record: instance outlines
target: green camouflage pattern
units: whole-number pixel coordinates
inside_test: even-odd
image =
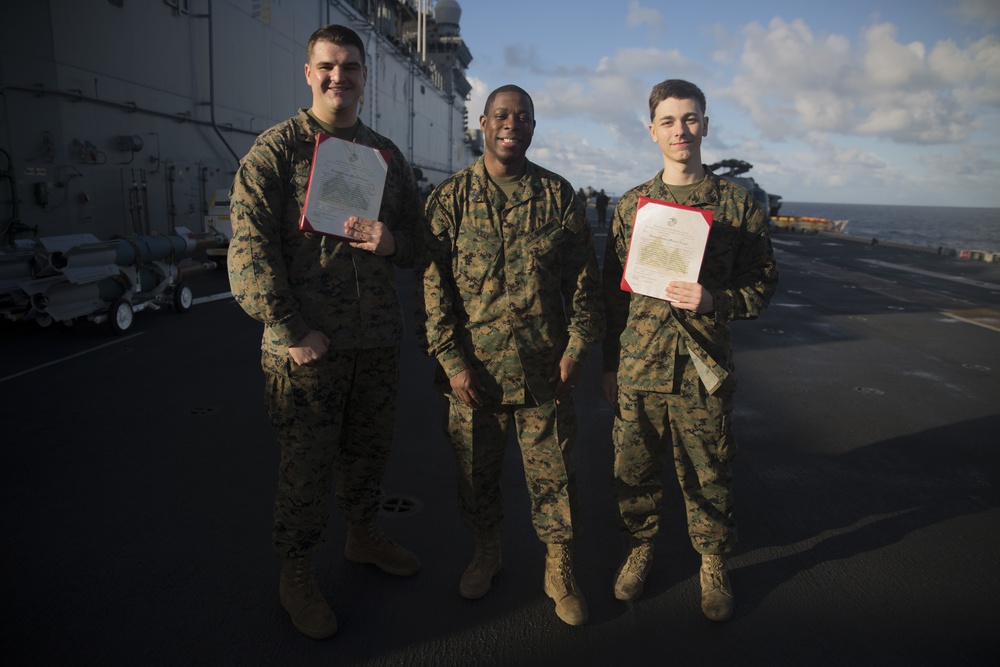
[[[508,201],[488,176],[482,159],[447,179],[434,190],[427,203],[426,251],[417,265],[416,335],[423,350],[439,362],[436,385],[441,391],[450,392],[449,378],[469,368],[483,388],[479,393],[486,405],[540,403],[553,399],[556,383],[551,380],[563,355],[582,362],[589,347],[604,337],[604,313],[592,231],[570,183],[558,175],[531,163]]]
[[[248,314],[264,324],[261,356],[265,379],[265,404],[282,452],[275,510],[274,547],[285,558],[309,553],[319,542],[328,517],[327,505],[335,475],[339,507],[350,523],[369,519],[377,512],[381,495],[380,485],[393,437],[395,400],[398,386],[398,348],[404,327],[396,284],[396,267],[410,267],[419,249],[422,213],[413,172],[394,143],[359,123],[355,141],[391,153],[379,218],[392,232],[397,250],[391,258],[381,257],[322,234],[302,232],[299,228],[319,126],[302,109],[298,115],[263,132],[240,164],[230,194],[233,235],[227,258],[233,296]],[[331,348],[321,360],[301,367],[292,361],[287,349],[313,329],[329,336]]]
[[[299,231],[298,226],[304,204],[318,127],[303,109],[298,115],[263,132],[240,164],[230,194],[233,235],[227,256],[232,294],[247,313],[264,324],[263,348],[279,355],[313,329],[327,334],[332,349],[374,348],[400,344],[403,331],[401,307],[396,288],[395,267],[410,267],[416,254],[422,222],[421,205],[412,169],[394,143],[360,123],[355,143],[389,151],[391,156],[378,220],[388,225],[397,246],[391,259],[351,247],[346,243],[322,234]]]
[[[674,361],[689,350],[695,352],[722,381],[717,391],[732,391],[736,388],[731,343],[730,321],[756,318],[763,312],[777,288],[778,274],[764,212],[748,190],[738,185],[709,173],[703,183],[692,192],[685,201],[677,202],[663,182],[661,170],[653,179],[626,192],[617,203],[612,219],[603,268],[603,285],[607,315],[607,337],[603,346],[603,366],[605,371],[616,371],[620,388],[644,391],[676,391]],[[698,281],[711,293],[714,303],[713,313],[700,314],[676,308],[667,301],[620,290],[620,285],[640,196],[713,211],[714,217]]]
[[[638,539],[651,539],[658,529],[663,493],[661,477],[668,457],[672,457],[684,499],[690,540],[699,553],[720,554],[731,551],[737,540],[733,511],[731,464],[737,449],[732,426],[733,397],[736,387],[731,340],[730,321],[757,318],[767,306],[777,287],[778,273],[763,211],[747,189],[711,174],[681,202],[677,202],[662,181],[662,170],[652,180],[628,191],[617,203],[606,248],[603,276],[608,325],[603,361],[605,372],[617,371],[618,397],[612,435],[615,452],[614,491],[624,529]],[[698,282],[711,292],[715,310],[704,315],[673,307],[668,301],[622,291],[620,284],[640,195],[711,211],[715,213]],[[692,359],[695,354],[722,381],[709,392]]]
[[[472,409],[451,398],[445,428],[456,455],[461,512],[464,522],[475,532],[492,530],[503,516],[500,476],[507,436],[513,422],[521,450],[536,535],[545,543],[563,543],[573,540],[574,485],[571,457],[576,422],[571,398],[554,402],[560,359],[564,356],[582,362],[589,347],[603,338],[603,307],[592,232],[571,185],[564,178],[529,162],[525,173],[507,198],[488,176],[482,159],[443,182],[430,196],[427,207],[426,253],[417,264],[417,338],[425,352],[437,360],[436,387],[450,393],[449,378],[468,368],[476,378],[483,407]]]
[[[294,363],[287,354],[281,356],[264,353],[265,405],[281,449],[275,508],[273,539],[275,551],[285,558],[309,554],[318,544],[329,517],[329,499],[335,475],[336,501],[348,523],[358,524],[374,519],[382,499],[381,482],[389,457],[395,421],[395,401],[398,383],[398,347],[359,350],[332,350],[317,362],[301,366]]]
[[[615,457],[613,487],[624,529],[633,537],[642,540],[652,540],[659,528],[663,496],[662,474],[668,460],[672,458],[686,508],[689,537],[695,549],[702,554],[724,554],[732,550],[738,538],[734,519],[731,464],[737,449],[732,427],[732,392],[708,395],[690,358],[682,356],[678,360],[680,387],[676,394],[620,390],[612,436]]]
[[[445,427],[456,457],[461,519],[474,533],[489,533],[503,518],[503,502],[500,479],[509,430],[513,425],[520,448],[531,509],[531,517],[536,534],[543,543],[566,543],[573,539],[573,517],[575,513],[575,483],[571,459],[571,446],[575,436],[576,423],[573,403],[570,398],[557,403],[549,401],[539,406],[527,406],[472,409],[455,400],[450,400]]]

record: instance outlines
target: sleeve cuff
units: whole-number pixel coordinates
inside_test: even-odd
[[[575,337],[571,337],[563,353],[563,356],[570,358],[579,363],[583,363],[587,355],[588,347],[585,342],[580,339]]]
[[[439,362],[446,375],[449,379],[469,368],[469,366],[461,355],[455,354],[447,357],[438,359]]]
[[[295,344],[308,334],[311,329],[302,318],[296,316],[283,323],[271,325],[271,329],[278,343],[289,347]]]

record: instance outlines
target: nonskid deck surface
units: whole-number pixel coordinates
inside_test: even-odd
[[[504,473],[503,569],[486,598],[471,602],[458,597],[458,580],[472,553],[472,542],[458,520],[453,457],[441,434],[442,399],[430,390],[432,366],[412,341],[412,274],[399,273],[407,322],[395,448],[386,480],[385,531],[420,555],[423,571],[403,580],[343,559],[344,523],[334,509],[319,565],[319,582],[341,621],[337,636],[319,643],[294,631],[277,599],[278,561],[268,546],[277,454],[264,412],[258,354],[260,328],[229,297],[208,298],[228,290],[222,271],[194,283],[198,303],[187,313],[142,312],[124,337],[93,324],[62,332],[4,325],[0,384],[5,410],[0,484],[4,530],[2,647],[19,664],[344,664],[354,665],[771,664],[984,664],[995,655],[1000,512],[996,487],[1000,422],[1000,266],[810,235],[775,234],[781,276],[779,292],[761,320],[734,324],[737,370],[737,514],[742,539],[731,560],[737,607],[734,619],[720,626],[703,619],[698,606],[697,557],[687,540],[679,494],[669,472],[665,477],[667,510],[645,596],[632,604],[615,601],[611,583],[623,553],[610,486],[612,411],[599,396],[599,351],[591,353],[575,397],[581,429],[575,452],[580,502],[577,577],[591,607],[590,623],[574,629],[559,621],[542,589],[543,548],[532,534],[517,448],[510,447]]]

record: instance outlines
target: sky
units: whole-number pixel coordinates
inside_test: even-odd
[[[551,0],[458,0],[462,10],[460,32],[474,59],[466,73],[474,88],[468,103],[470,124],[476,127],[489,91],[511,82],[527,90],[535,103],[537,127],[528,158],[568,178],[576,188],[589,186],[616,195],[653,177],[664,163],[648,132],[648,96],[653,84],[668,78],[688,79],[706,92],[710,131],[703,144],[703,162],[739,159],[754,165],[750,173],[764,189],[793,202],[1000,207],[1000,0],[840,0],[833,2],[718,0],[708,3],[678,3],[648,0],[562,1]]]

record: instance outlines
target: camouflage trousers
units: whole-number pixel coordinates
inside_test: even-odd
[[[503,501],[500,482],[503,461],[510,427],[513,423],[520,448],[531,509],[532,522],[537,536],[543,543],[566,543],[573,539],[573,516],[575,512],[575,482],[571,459],[572,444],[575,438],[576,421],[572,400],[568,399],[558,404],[553,400],[537,406],[511,405],[471,409],[455,400],[450,400],[445,428],[456,457],[461,519],[474,532],[486,532],[494,529],[503,517]]]
[[[672,457],[685,504],[689,536],[694,548],[702,554],[725,554],[733,549],[737,538],[733,512],[731,464],[737,449],[732,429],[732,391],[724,392],[722,396],[708,395],[688,357],[680,356],[677,363],[685,365],[680,391],[674,394],[620,390],[612,435],[615,453],[613,486],[622,522],[629,534],[638,539],[651,539],[658,531],[663,499],[662,476],[668,457]]]
[[[398,378],[398,348],[392,347],[364,350],[331,350],[318,362],[304,366],[296,365],[290,358],[264,353],[262,362],[265,378],[265,405],[280,447],[280,460],[273,533],[274,550],[284,558],[307,554],[318,545],[329,517],[329,501],[335,477],[337,503],[346,520],[355,524],[373,518],[379,509],[382,496],[381,483],[387,464],[393,436]]]

